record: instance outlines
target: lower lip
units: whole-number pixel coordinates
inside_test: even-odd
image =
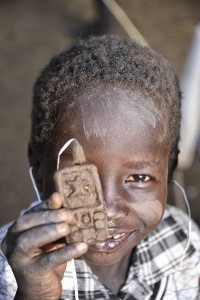
[[[126,234],[117,239],[112,238],[105,241],[106,242],[97,243],[93,245],[90,246],[89,249],[96,252],[100,252],[105,253],[112,252],[121,247],[124,243],[129,237],[132,234],[130,233],[126,233]]]

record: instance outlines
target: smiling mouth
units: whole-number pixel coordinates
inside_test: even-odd
[[[96,243],[96,244],[89,246],[90,250],[97,252],[107,253],[112,252],[116,250],[122,246],[126,241],[132,233],[128,232],[129,233],[122,233],[110,235],[107,238],[104,242]]]

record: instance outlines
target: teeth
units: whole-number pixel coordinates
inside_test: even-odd
[[[114,238],[112,237],[114,236],[110,235],[106,238],[109,239]]]
[[[122,234],[110,235],[107,237],[107,240],[111,239],[115,239],[116,240],[120,238],[126,234],[127,233],[120,233]]]
[[[118,239],[126,234],[124,233],[120,234],[118,234],[112,237],[115,239]]]

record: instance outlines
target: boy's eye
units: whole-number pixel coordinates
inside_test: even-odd
[[[147,182],[151,180],[151,177],[147,175],[139,174],[135,175],[131,175],[126,178],[125,183],[133,182],[138,183]]]

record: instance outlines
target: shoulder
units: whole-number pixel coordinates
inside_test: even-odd
[[[137,247],[137,256],[140,267],[141,266],[143,278],[149,285],[154,284],[159,281],[164,277],[172,276],[180,270],[187,270],[195,273],[195,280],[197,280],[200,271],[200,267],[199,263],[200,259],[200,234],[197,226],[186,214],[179,209],[171,206],[167,206],[162,220],[156,229],[144,240],[139,243]]]
[[[199,291],[200,262],[200,231],[198,226],[186,213],[179,209],[175,207],[171,206],[167,206],[163,219],[159,227],[162,233],[164,227],[168,226],[171,233],[171,237],[168,242],[169,242],[169,248],[166,253],[168,255],[173,258],[169,264],[172,267],[171,272],[169,271],[166,278],[167,282],[164,299],[175,299],[177,296],[181,299],[198,299]]]
[[[15,278],[15,277],[9,264],[1,249],[1,245],[3,240],[7,233],[8,229],[12,224],[14,222],[9,222],[11,223],[6,224],[0,228],[0,287],[1,285],[0,292],[0,299],[14,299],[14,297],[16,293],[17,288],[17,284]]]
[[[8,229],[13,223],[14,222],[10,222],[6,224],[1,227],[0,228],[0,244],[1,244],[3,240],[7,233]]]
[[[197,224],[193,221],[191,217],[180,209],[176,207],[168,205],[167,204],[166,209],[161,223],[158,227],[158,230],[160,227],[161,231],[164,224],[164,226],[168,226],[172,229],[170,230],[176,232],[176,229],[178,229],[184,233],[187,238],[189,238],[190,242],[195,248],[198,251],[200,251],[200,230]]]
[[[165,245],[167,245],[165,253],[168,255],[170,254],[174,261],[179,261],[179,265],[181,265],[183,269],[192,270],[199,274],[200,274],[200,231],[198,225],[190,218],[192,217],[188,215],[180,209],[173,206],[167,205],[162,221],[157,229],[159,233],[163,238]]]

